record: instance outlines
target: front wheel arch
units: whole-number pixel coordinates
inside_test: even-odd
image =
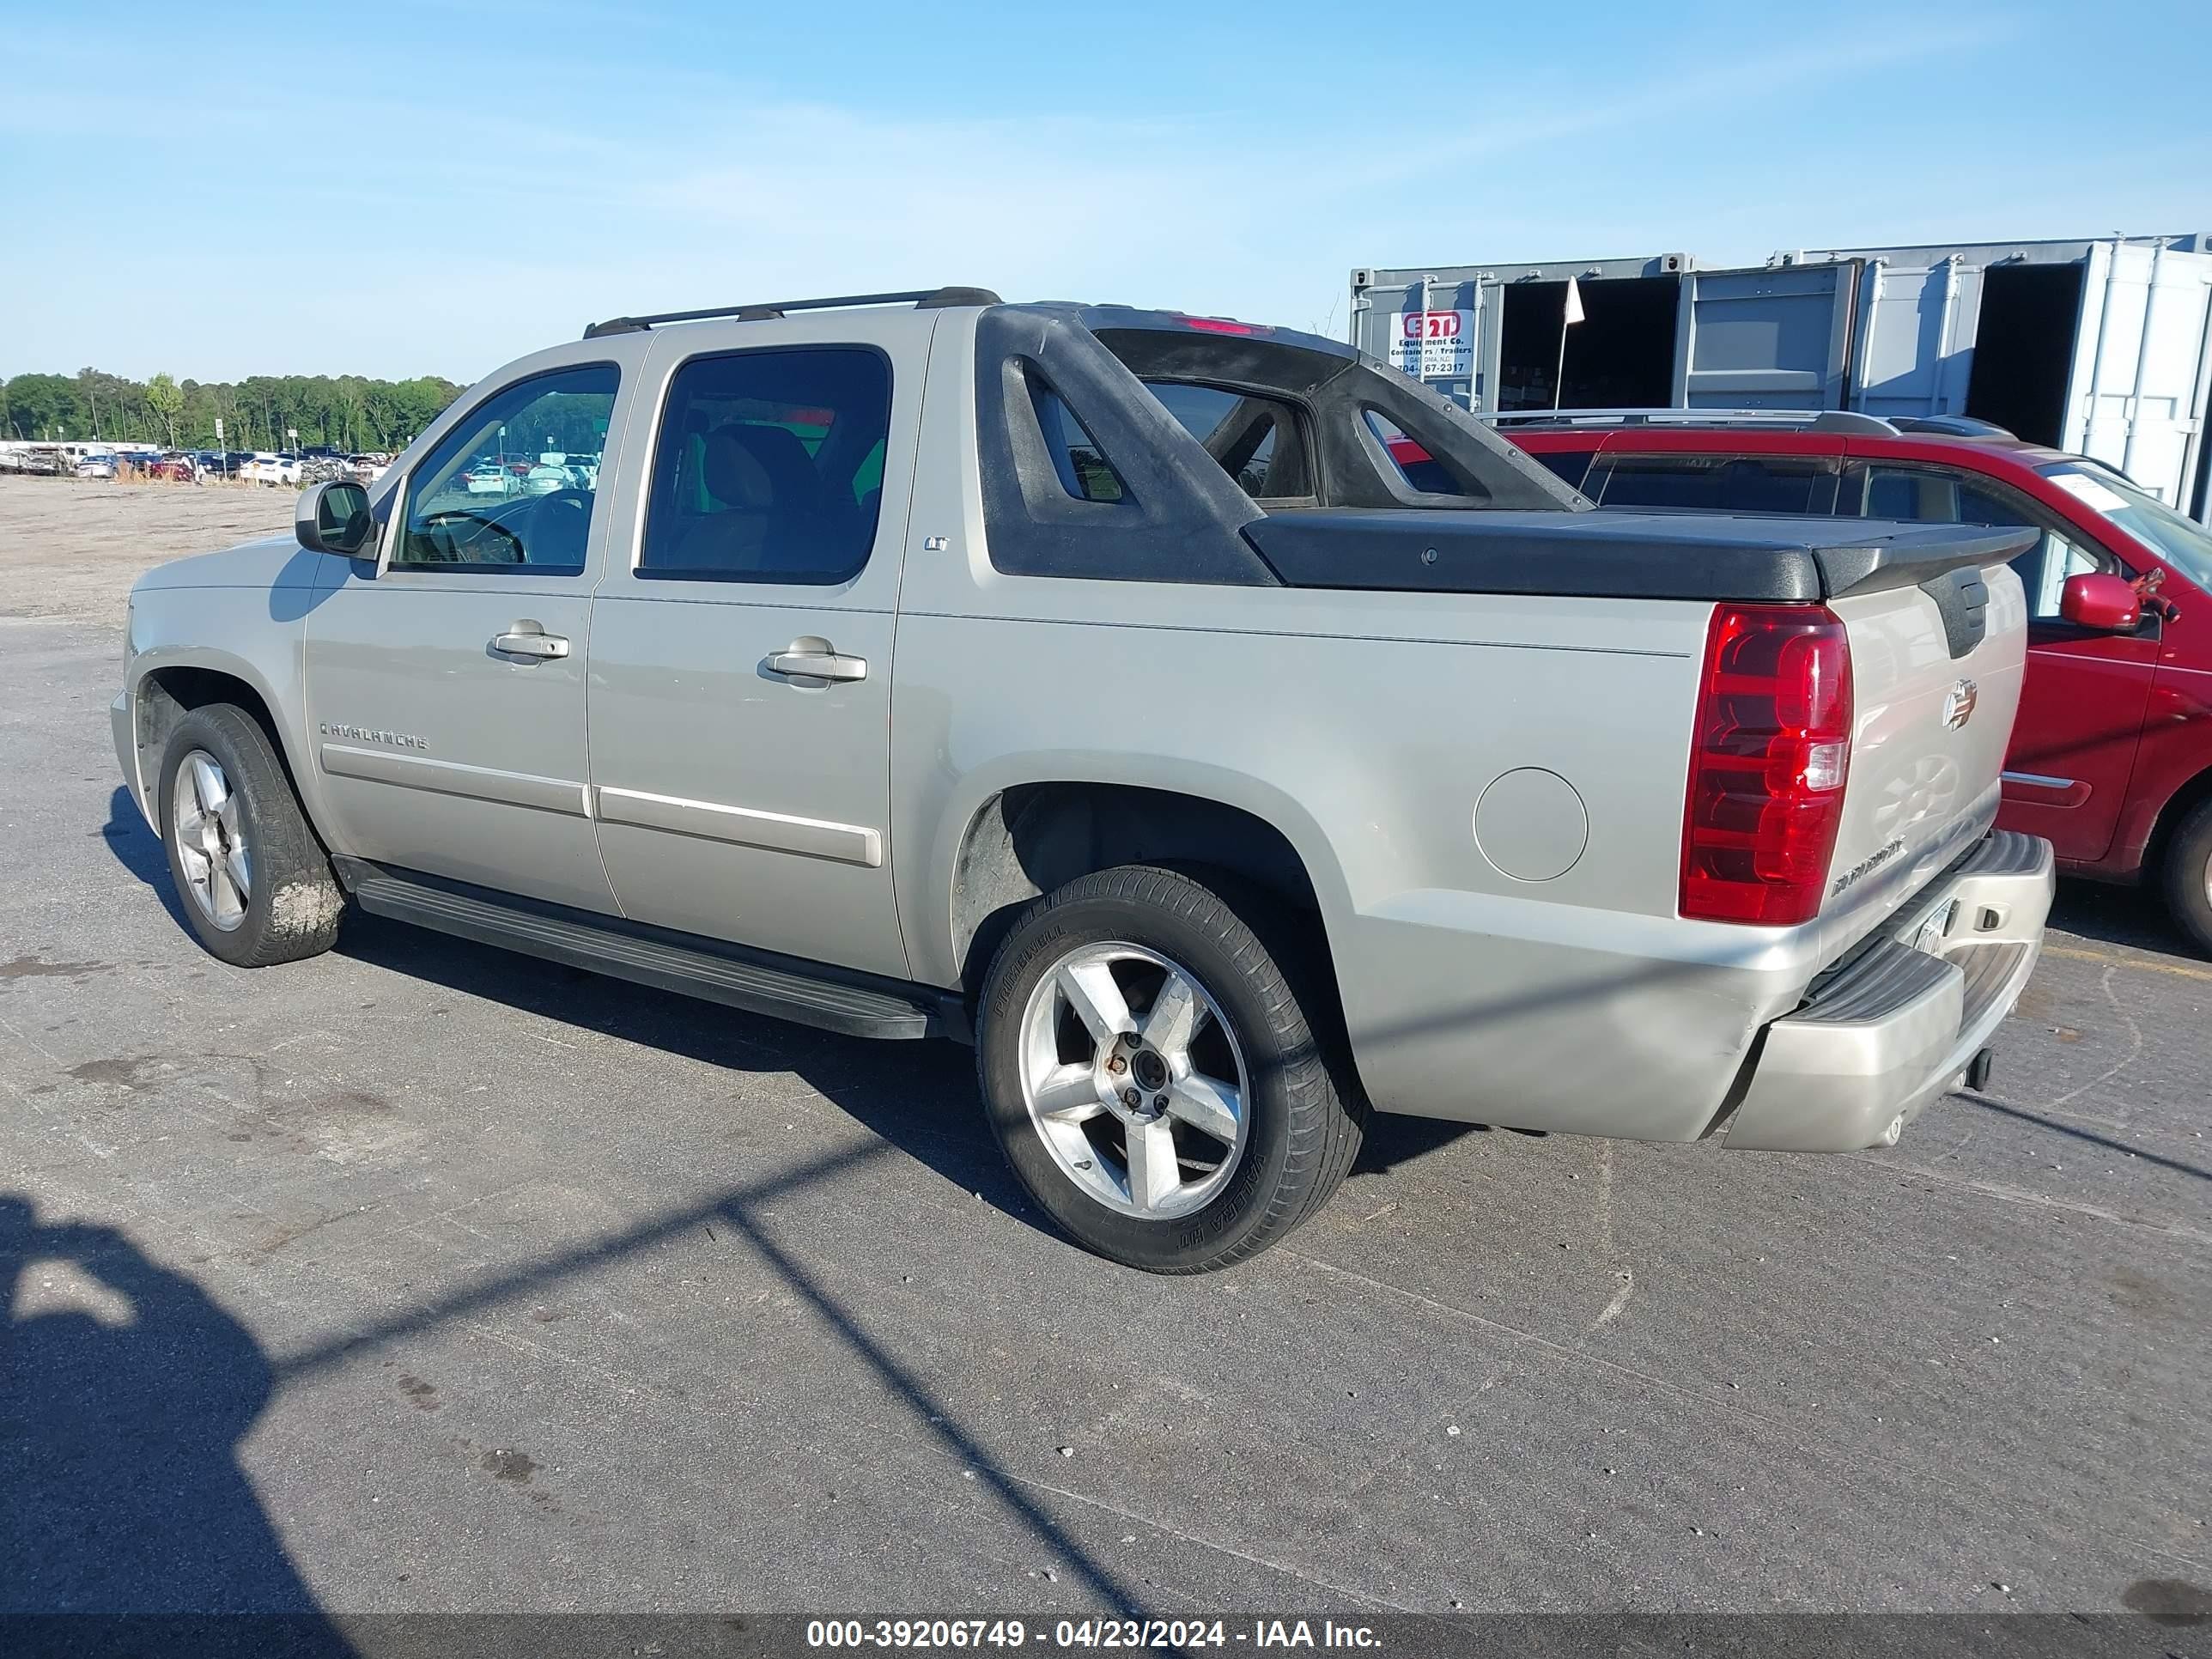
[[[169,664],[152,668],[137,680],[133,696],[133,733],[144,809],[158,836],[164,834],[158,821],[159,774],[168,738],[185,716],[197,709],[216,704],[234,705],[258,723],[276,757],[311,831],[327,853],[330,842],[317,823],[308,793],[301,787],[301,771],[268,698],[255,683],[226,670],[187,664]]]

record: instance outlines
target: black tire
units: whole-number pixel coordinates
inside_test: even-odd
[[[979,1006],[977,1047],[980,1085],[992,1127],[1014,1171],[1036,1201],[1079,1244],[1109,1259],[1152,1273],[1179,1275],[1215,1270],[1248,1258],[1284,1237],[1324,1206],[1352,1165],[1361,1143],[1368,1108],[1350,1067],[1318,954],[1267,898],[1231,882],[1149,866],[1124,866],[1085,876],[1035,902],[1006,934],[990,966]],[[1031,1119],[1021,1079],[1024,1018],[1032,994],[1073,949],[1111,941],[1158,953],[1196,978],[1243,1053],[1247,1077],[1244,1143],[1218,1191],[1190,1213],[1156,1219],[1114,1209],[1079,1185]]]
[[[2168,845],[2165,860],[2165,884],[2169,908],[2201,951],[2212,957],[2212,799],[2199,804],[2176,829]]]
[[[165,746],[155,786],[157,813],[172,880],[185,914],[204,947],[225,963],[249,969],[297,960],[328,951],[335,942],[344,908],[344,897],[264,730],[251,714],[234,704],[210,704],[191,711],[179,723]],[[195,752],[210,757],[219,768],[246,852],[246,902],[234,925],[224,926],[186,872],[177,827],[180,775]]]

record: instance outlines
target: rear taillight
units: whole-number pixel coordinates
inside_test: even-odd
[[[1842,814],[1853,714],[1849,647],[1844,624],[1824,608],[1722,605],[1710,624],[1693,735],[1684,832],[1680,908],[1685,917],[1741,923],[1785,925],[1809,921],[1820,911]]]

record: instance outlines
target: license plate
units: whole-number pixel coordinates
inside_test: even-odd
[[[1932,955],[1940,955],[1944,940],[1957,914],[1960,901],[1954,899],[1939,907],[1923,921],[1910,942],[1911,949]]]

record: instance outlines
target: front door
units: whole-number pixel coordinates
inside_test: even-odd
[[[382,568],[359,563],[310,611],[306,630],[306,684],[314,759],[337,837],[348,851],[374,860],[599,911],[613,908],[588,810],[585,692],[599,459],[611,465],[620,373],[613,363],[588,363],[532,375],[495,392],[464,415],[403,482],[386,532]]]
[[[2060,597],[2068,576],[2097,571],[2133,575],[2081,529],[2003,485],[1954,469],[1872,461],[1846,481],[1855,503],[1872,518],[2025,526],[2043,532],[2039,543],[2013,562],[2027,594],[2030,619],[2027,667],[2003,777],[2002,827],[2048,838],[2062,860],[2100,860],[2109,850],[2130,781],[2160,647],[2155,633],[2114,634],[2077,628],[2060,617]]]
[[[936,313],[883,309],[832,317],[690,325],[659,339],[647,373],[660,411],[638,499],[622,501],[625,543],[612,557],[594,602],[589,716],[600,849],[622,912],[630,919],[900,979],[908,968],[894,905],[889,827],[889,739],[894,633],[924,366]]]

